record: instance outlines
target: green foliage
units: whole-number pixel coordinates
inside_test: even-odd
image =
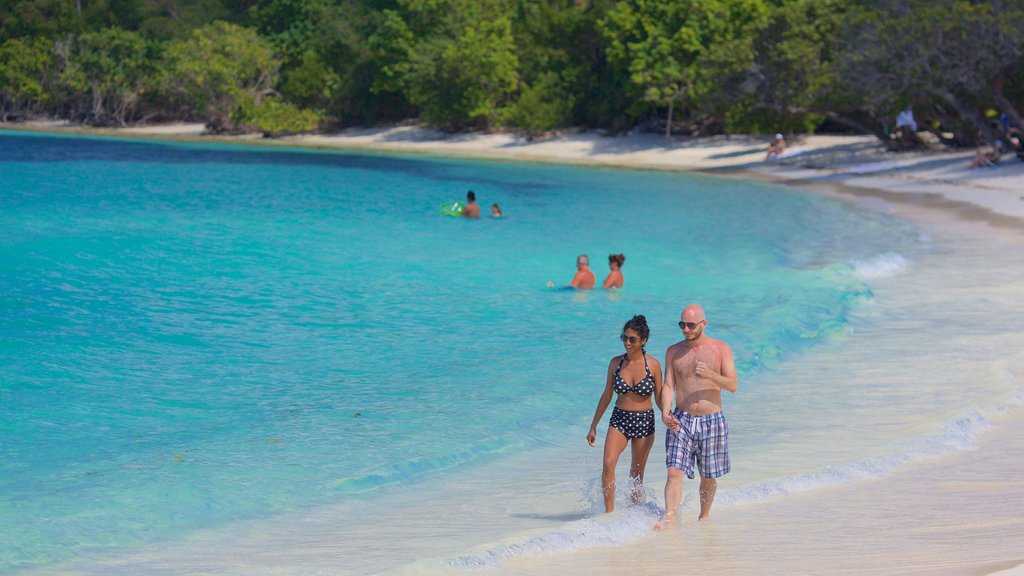
[[[823,115],[811,112],[789,113],[774,107],[764,105],[755,95],[751,95],[747,99],[737,102],[726,112],[724,120],[724,130],[728,133],[758,134],[791,133],[812,133],[826,119]]]
[[[76,2],[67,0],[0,0],[0,40],[20,38],[52,38],[81,30],[85,24],[76,12]]]
[[[639,0],[618,3],[599,24],[608,42],[608,57],[628,69],[631,81],[641,90],[645,101],[670,106],[680,100],[698,111],[713,112],[721,103],[713,97],[722,93],[723,84],[751,67],[756,56],[752,40],[767,21],[770,7],[762,0]]]
[[[166,50],[164,71],[161,82],[164,91],[179,104],[205,119],[213,130],[231,128],[230,116],[242,100],[247,98],[258,104],[276,83],[280,64],[266,41],[253,30],[220,21],[195,30],[189,38],[172,43]]]
[[[317,128],[321,119],[317,112],[307,109],[300,109],[273,97],[264,99],[258,103],[247,97],[241,99],[231,116],[232,121],[238,128],[257,130],[267,135],[274,136],[311,131]]]
[[[530,136],[537,132],[548,132],[567,125],[575,99],[566,90],[563,82],[555,72],[546,72],[540,76],[534,84],[524,88],[515,104],[508,109],[503,123],[523,130]]]
[[[300,64],[284,72],[280,91],[289,100],[298,104],[307,106],[322,110],[328,107],[341,85],[341,79],[336,72],[323,61],[319,54],[311,50],[304,54]]]
[[[992,141],[996,136],[981,112],[986,100],[991,102],[993,82],[1019,61],[1024,53],[1024,7],[1018,2],[967,2],[959,0],[877,0],[855,11],[843,31],[843,40],[835,60],[838,81],[833,87],[828,104],[833,108],[843,107],[864,110],[875,126],[886,126],[898,111],[913,104],[922,124],[932,119],[921,114],[926,110],[955,135],[955,143],[974,145],[981,138]]]
[[[69,92],[69,105],[91,123],[105,123],[113,121],[123,125],[130,120],[144,91],[153,81],[153,63],[148,59],[145,42],[139,34],[116,28],[107,28],[83,34],[70,43],[66,65],[61,76],[62,83]]]
[[[233,13],[226,4],[227,0],[222,1],[218,0],[122,0],[137,3],[139,7],[138,30],[145,36],[162,40],[180,39],[187,37],[196,29],[217,21],[238,21],[241,17],[240,13]]]
[[[314,46],[317,41],[319,22],[323,20],[329,10],[329,5],[321,0],[268,0],[257,4],[250,10],[249,15],[261,35],[270,38],[275,48],[287,55],[302,55]]]
[[[506,4],[499,0],[399,0],[400,11],[384,11],[380,29],[369,41],[380,66],[381,76],[373,88],[377,91],[399,91],[420,111],[421,118],[434,125],[449,128],[475,127],[488,128],[494,126],[514,99],[519,80],[519,65],[510,19],[504,15]]]
[[[501,17],[496,19],[480,22],[475,26],[466,28],[461,36],[453,43],[447,44],[442,54],[443,76],[448,78],[462,94],[459,103],[471,122],[481,121],[484,127],[489,127],[496,123],[504,107],[510,100],[518,84],[518,61],[511,32],[511,24],[508,18]]]
[[[985,110],[993,109],[1024,126],[1024,4],[1019,0],[526,0],[28,0],[0,0],[0,113],[9,118],[44,112],[96,123],[124,123],[143,118],[206,120],[211,129],[259,128],[273,134],[330,125],[417,119],[447,130],[509,128],[533,134],[573,125],[622,131],[666,117],[666,129],[679,124],[689,133],[811,131],[825,118],[887,140],[895,113],[911,105],[921,125],[964,146],[994,137]]]
[[[54,52],[52,43],[42,38],[29,40],[12,39],[0,44],[0,117],[5,118],[10,115],[47,107],[53,100],[48,80],[54,63]]]

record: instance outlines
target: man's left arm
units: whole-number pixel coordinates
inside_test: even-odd
[[[710,380],[721,389],[734,394],[738,388],[738,377],[736,373],[732,352],[729,346],[723,343],[721,346],[721,373],[712,370],[706,363],[697,360],[696,374],[702,378],[706,378]]]

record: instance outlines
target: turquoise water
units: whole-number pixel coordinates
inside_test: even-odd
[[[541,445],[593,414],[595,376],[617,351],[620,326],[634,313],[647,314],[653,332],[648,348],[658,354],[678,338],[678,312],[691,301],[704,305],[716,335],[732,344],[745,386],[753,388],[781,364],[845,335],[853,312],[873,295],[857,263],[882,267],[930,249],[915,230],[893,218],[770,186],[680,174],[223,146],[155,143],[0,132],[0,519],[0,572],[168,539],[238,520],[260,518],[372,495],[385,486],[420,482]],[[546,289],[545,282],[569,283],[577,253],[588,253],[600,281],[608,253],[625,253],[625,289],[615,294]],[[500,203],[508,218],[471,221],[439,215],[441,202],[462,197],[473,188],[482,204]]]

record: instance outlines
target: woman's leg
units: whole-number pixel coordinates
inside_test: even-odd
[[[644,501],[643,481],[647,460],[654,444],[655,436],[652,434],[645,437],[632,439],[631,444],[631,452],[632,454],[630,470],[631,486],[631,499],[634,504],[640,504]]]
[[[627,444],[627,439],[617,428],[609,427],[607,432],[604,450],[602,477],[602,488],[606,512],[614,511],[615,489],[616,491],[615,478],[615,471],[618,459]]]

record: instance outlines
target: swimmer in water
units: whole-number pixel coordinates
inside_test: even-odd
[[[624,263],[625,257],[621,254],[613,254],[608,256],[610,271],[603,283],[603,288],[608,289],[621,289],[624,284],[624,277],[621,271],[621,267]]]
[[[593,273],[589,268],[589,258],[586,254],[582,254],[577,257],[577,271],[568,287],[582,289],[593,289],[596,283],[596,279]],[[549,281],[547,284],[548,287],[553,287],[554,283]]]
[[[467,218],[478,219],[480,216],[480,207],[476,202],[476,197],[474,192],[470,190],[467,193],[467,204],[463,207],[460,215]]]

